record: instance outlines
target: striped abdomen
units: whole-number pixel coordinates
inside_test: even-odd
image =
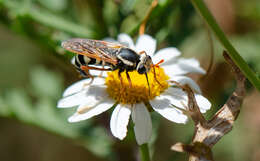
[[[111,64],[104,62],[101,61],[96,59],[85,56],[78,54],[74,57],[72,64],[76,67],[77,70],[82,76],[87,77],[88,77],[85,71],[81,69],[81,66],[87,66],[91,65],[96,66],[100,66],[101,69],[103,65],[104,66],[111,66]]]

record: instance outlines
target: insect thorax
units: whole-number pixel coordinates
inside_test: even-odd
[[[117,55],[117,57],[119,60],[120,61],[124,64],[121,64],[127,66],[134,68],[135,68],[138,63],[140,60],[140,56],[134,51],[128,48],[121,48]]]

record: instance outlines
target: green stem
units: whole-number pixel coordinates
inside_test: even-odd
[[[224,47],[225,47],[228,52],[228,53],[231,58],[240,69],[243,73],[248,79],[255,87],[259,92],[260,90],[260,81],[256,74],[253,72],[245,61],[236,50],[229,41],[224,33],[220,28],[215,19],[210,12],[205,4],[203,0],[191,0],[191,1],[193,5],[202,16],[208,24],[215,34],[216,36]]]
[[[144,161],[150,161],[149,149],[147,144],[143,144],[139,146],[139,147],[141,154],[141,160]]]

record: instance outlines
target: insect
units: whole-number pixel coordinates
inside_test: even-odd
[[[126,75],[129,83],[131,87],[131,80],[128,72],[136,70],[140,74],[145,74],[148,86],[150,91],[150,88],[147,74],[154,65],[150,56],[145,53],[145,51],[138,53],[131,49],[121,44],[104,41],[87,39],[74,38],[74,39],[67,40],[62,42],[62,47],[69,51],[77,54],[75,57],[74,64],[76,68],[81,75],[85,77],[91,77],[91,84],[94,78],[89,72],[89,70],[109,71],[113,71],[118,69],[118,75],[120,80],[122,84],[122,80],[121,73],[126,71]]]

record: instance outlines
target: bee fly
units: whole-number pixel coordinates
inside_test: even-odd
[[[77,54],[75,57],[74,64],[76,68],[81,75],[85,77],[89,77],[92,79],[90,83],[92,82],[94,78],[89,72],[89,70],[110,71],[119,70],[118,75],[122,84],[122,80],[121,73],[126,71],[126,75],[129,83],[131,87],[131,80],[128,72],[136,70],[140,74],[145,74],[148,86],[150,91],[150,88],[147,74],[150,70],[150,68],[156,66],[152,64],[152,58],[143,51],[138,53],[131,49],[121,44],[113,43],[105,41],[85,39],[76,38],[68,40],[62,42],[62,47],[69,51]],[[155,80],[159,83],[155,76]]]

